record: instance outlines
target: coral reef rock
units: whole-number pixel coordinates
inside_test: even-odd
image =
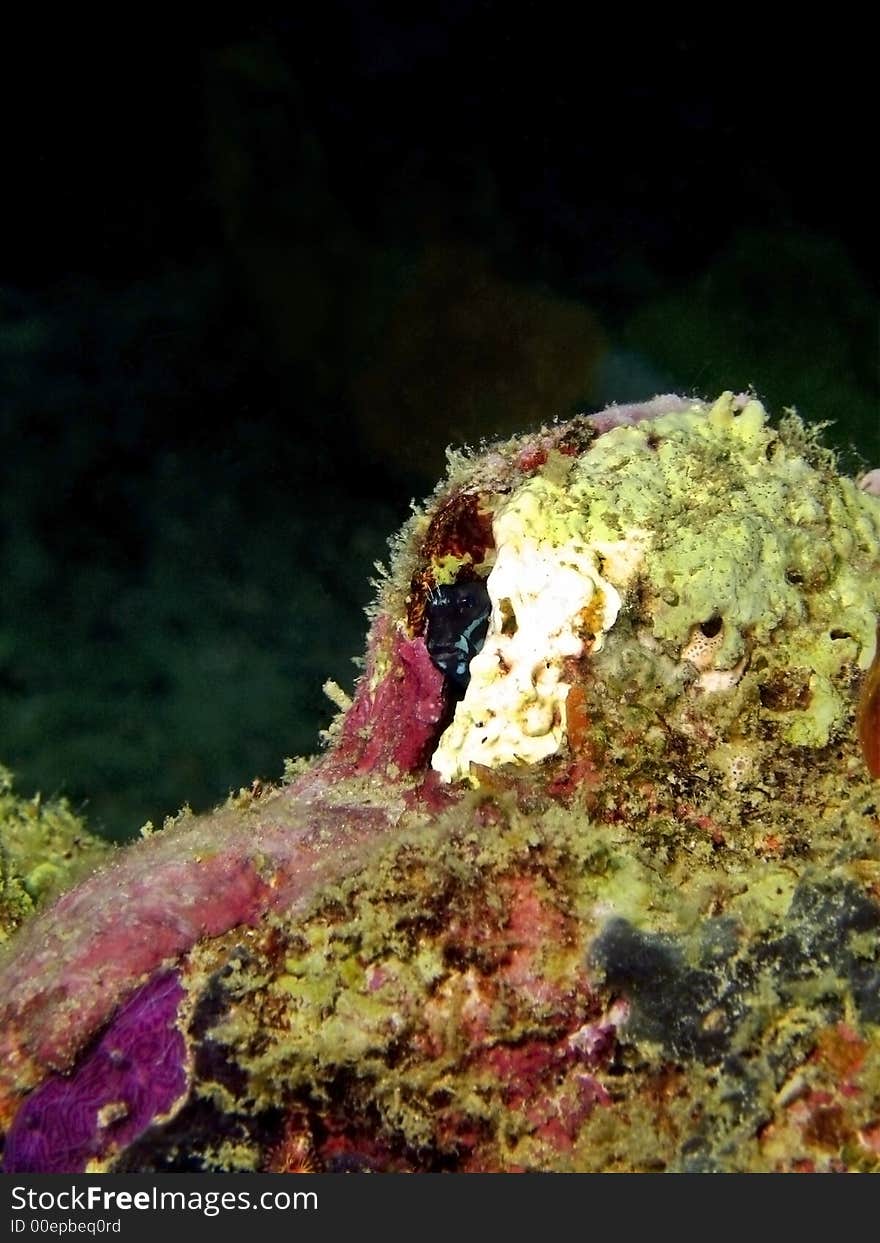
[[[792,412],[773,425],[754,396],[725,393],[714,404],[668,396],[575,419],[450,460],[448,476],[400,532],[372,614],[364,669],[351,704],[329,683],[340,710],[318,759],[293,764],[282,788],[241,793],[208,817],[180,816],[23,921],[0,961],[0,1110],[7,1171],[851,1171],[880,1169],[880,497],[838,473],[834,456]]]

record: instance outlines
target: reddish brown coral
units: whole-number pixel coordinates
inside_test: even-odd
[[[409,639],[386,620],[377,624],[376,643],[366,675],[361,681],[353,703],[346,716],[338,743],[319,772],[322,782],[331,772],[338,777],[371,772],[385,772],[395,777],[411,773],[424,764],[429,745],[436,740],[445,707],[443,674],[433,665],[423,638]],[[386,665],[383,676],[377,678],[376,667],[379,660]]]
[[[878,627],[876,649],[874,658],[865,680],[861,695],[858,716],[858,730],[862,751],[868,770],[873,777],[880,779],[880,627]]]
[[[427,598],[434,587],[437,564],[446,557],[461,562],[465,574],[484,561],[489,550],[494,547],[491,514],[484,508],[480,498],[476,493],[457,491],[442,502],[430,523],[420,548],[419,565],[412,577],[407,602],[407,623],[411,634],[421,635],[424,629],[424,617]]]

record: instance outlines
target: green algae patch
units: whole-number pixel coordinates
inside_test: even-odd
[[[106,857],[110,848],[87,830],[82,820],[74,814],[64,799],[46,801],[39,795],[26,799],[14,794],[12,775],[0,766],[0,942],[9,938],[25,918],[39,906],[89,871]]]
[[[621,427],[606,433],[575,467],[570,488],[600,538],[623,538],[634,530],[648,533],[642,585],[654,596],[650,626],[655,637],[682,648],[696,626],[718,617],[725,631],[712,660],[716,669],[732,668],[749,646],[755,648],[785,626],[788,657],[795,661],[802,646],[810,648],[814,628],[838,625],[844,608],[847,632],[858,646],[857,660],[862,669],[869,663],[880,600],[880,584],[866,580],[866,571],[880,559],[880,505],[831,470],[832,459],[791,415],[774,429],[759,402],[752,400],[740,407],[729,392],[718,399],[706,415],[703,409],[671,413],[633,427]]]

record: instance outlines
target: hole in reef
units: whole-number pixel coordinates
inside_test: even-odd
[[[514,635],[518,628],[514,609],[509,598],[502,598],[499,603],[499,608],[501,615],[502,622],[501,627],[501,633],[508,636]]]

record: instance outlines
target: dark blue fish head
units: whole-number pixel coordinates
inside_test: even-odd
[[[488,629],[491,607],[485,580],[477,579],[471,581],[439,586],[434,589],[428,599],[426,609],[426,645],[432,661],[458,692],[463,693],[467,687],[470,676],[469,666],[471,660],[482,648]]]

